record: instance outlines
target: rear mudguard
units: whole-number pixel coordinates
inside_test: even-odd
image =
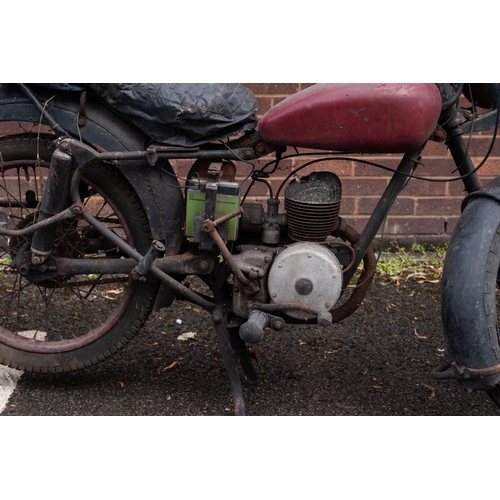
[[[455,378],[468,389],[492,389],[500,380],[500,351],[497,322],[496,295],[496,285],[500,260],[500,176],[489,183],[468,202],[453,233],[444,264],[442,284],[442,316],[447,354],[452,366],[448,372],[454,376],[442,378]]]
[[[149,138],[131,124],[121,119],[89,94],[85,107],[85,127],[78,127],[80,92],[64,92],[36,87],[36,93],[42,103],[48,102],[48,108],[58,124],[71,135],[100,150],[109,151],[137,151],[145,149]],[[182,194],[170,164],[166,162],[151,168],[147,163],[131,162],[124,162],[117,167],[129,182],[141,200],[149,221],[153,238],[165,243],[167,256],[179,253],[183,241],[184,207]],[[22,122],[39,123],[41,114],[15,84],[0,84],[0,122]],[[17,132],[14,126],[14,133],[22,133],[24,127],[19,127]]]

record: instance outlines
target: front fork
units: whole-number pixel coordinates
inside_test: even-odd
[[[481,183],[475,169],[474,164],[469,154],[468,149],[459,131],[458,127],[464,120],[458,105],[459,100],[452,87],[451,84],[441,84],[441,93],[443,97],[444,109],[441,114],[439,121],[446,133],[446,143],[452,156],[467,193],[471,193],[481,189]],[[454,105],[446,105],[454,101]]]

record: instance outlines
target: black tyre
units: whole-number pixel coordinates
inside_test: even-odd
[[[129,279],[129,275],[72,275],[37,281],[27,279],[9,264],[30,243],[23,238],[0,238],[0,363],[22,370],[40,372],[59,372],[76,370],[102,361],[123,347],[139,330],[146,320],[153,306],[158,283],[152,280],[140,281]],[[20,228],[32,223],[41,198],[52,152],[50,137],[16,136],[0,139],[0,223],[10,228]],[[144,254],[152,240],[146,216],[136,195],[124,178],[107,164],[100,164],[86,170],[82,181],[81,192],[86,209],[116,234]],[[59,257],[78,258],[121,258],[121,253],[115,245],[105,239],[83,220],[60,223],[55,239],[53,254]]]
[[[459,383],[468,389],[486,390],[494,400],[500,401],[499,375],[484,370],[500,365],[500,352],[497,305],[499,288],[497,282],[500,263],[500,203],[489,199],[479,198],[470,201],[462,214],[451,239],[444,265],[442,285],[442,314],[448,358],[460,367],[481,371],[478,376],[459,378]],[[487,185],[484,189],[492,193],[500,192],[500,180],[496,179]]]

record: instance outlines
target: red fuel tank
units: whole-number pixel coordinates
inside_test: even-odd
[[[260,134],[265,141],[274,144],[328,150],[370,153],[401,153],[411,151],[423,144],[433,132],[440,114],[442,101],[438,88],[433,84],[316,84],[284,100],[267,112],[262,119],[259,126]]]

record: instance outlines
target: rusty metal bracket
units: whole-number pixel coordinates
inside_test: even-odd
[[[5,227],[0,227],[0,235],[10,237],[21,237],[28,236],[40,229],[45,228],[61,221],[81,215],[82,211],[80,205],[74,205],[55,215],[29,226],[27,226],[21,229],[9,229]]]
[[[289,310],[299,311],[310,314],[315,315],[317,319],[317,324],[320,326],[331,326],[333,322],[332,314],[328,311],[324,311],[298,303],[282,303],[264,304],[254,301],[250,306],[253,311],[272,312],[283,312]]]
[[[210,219],[205,220],[202,226],[202,230],[204,233],[208,233],[219,249],[222,255],[235,277],[244,287],[244,295],[249,296],[254,295],[258,292],[260,288],[257,281],[248,279],[243,273],[219,234],[216,227],[230,219],[243,213],[243,209],[241,207],[214,221],[208,220]]]
[[[216,205],[220,178],[222,171],[222,162],[214,162],[209,165],[208,172],[209,177],[206,184],[204,213],[203,216],[206,222],[214,221],[216,214]],[[202,226],[202,235],[200,245],[201,250],[209,251],[212,250],[213,242],[208,231],[203,230]]]
[[[448,362],[431,371],[433,378],[438,379],[453,379],[458,380],[482,378],[500,373],[500,364],[485,368],[477,369],[459,366],[456,362]]]
[[[83,90],[80,95],[79,105],[78,122],[78,128],[81,129],[85,128],[87,120],[86,113],[86,109],[87,91]]]
[[[144,280],[147,273],[150,269],[155,259],[165,252],[165,246],[160,242],[155,240],[152,243],[147,253],[140,259],[138,263],[132,271],[131,273],[133,280]]]

